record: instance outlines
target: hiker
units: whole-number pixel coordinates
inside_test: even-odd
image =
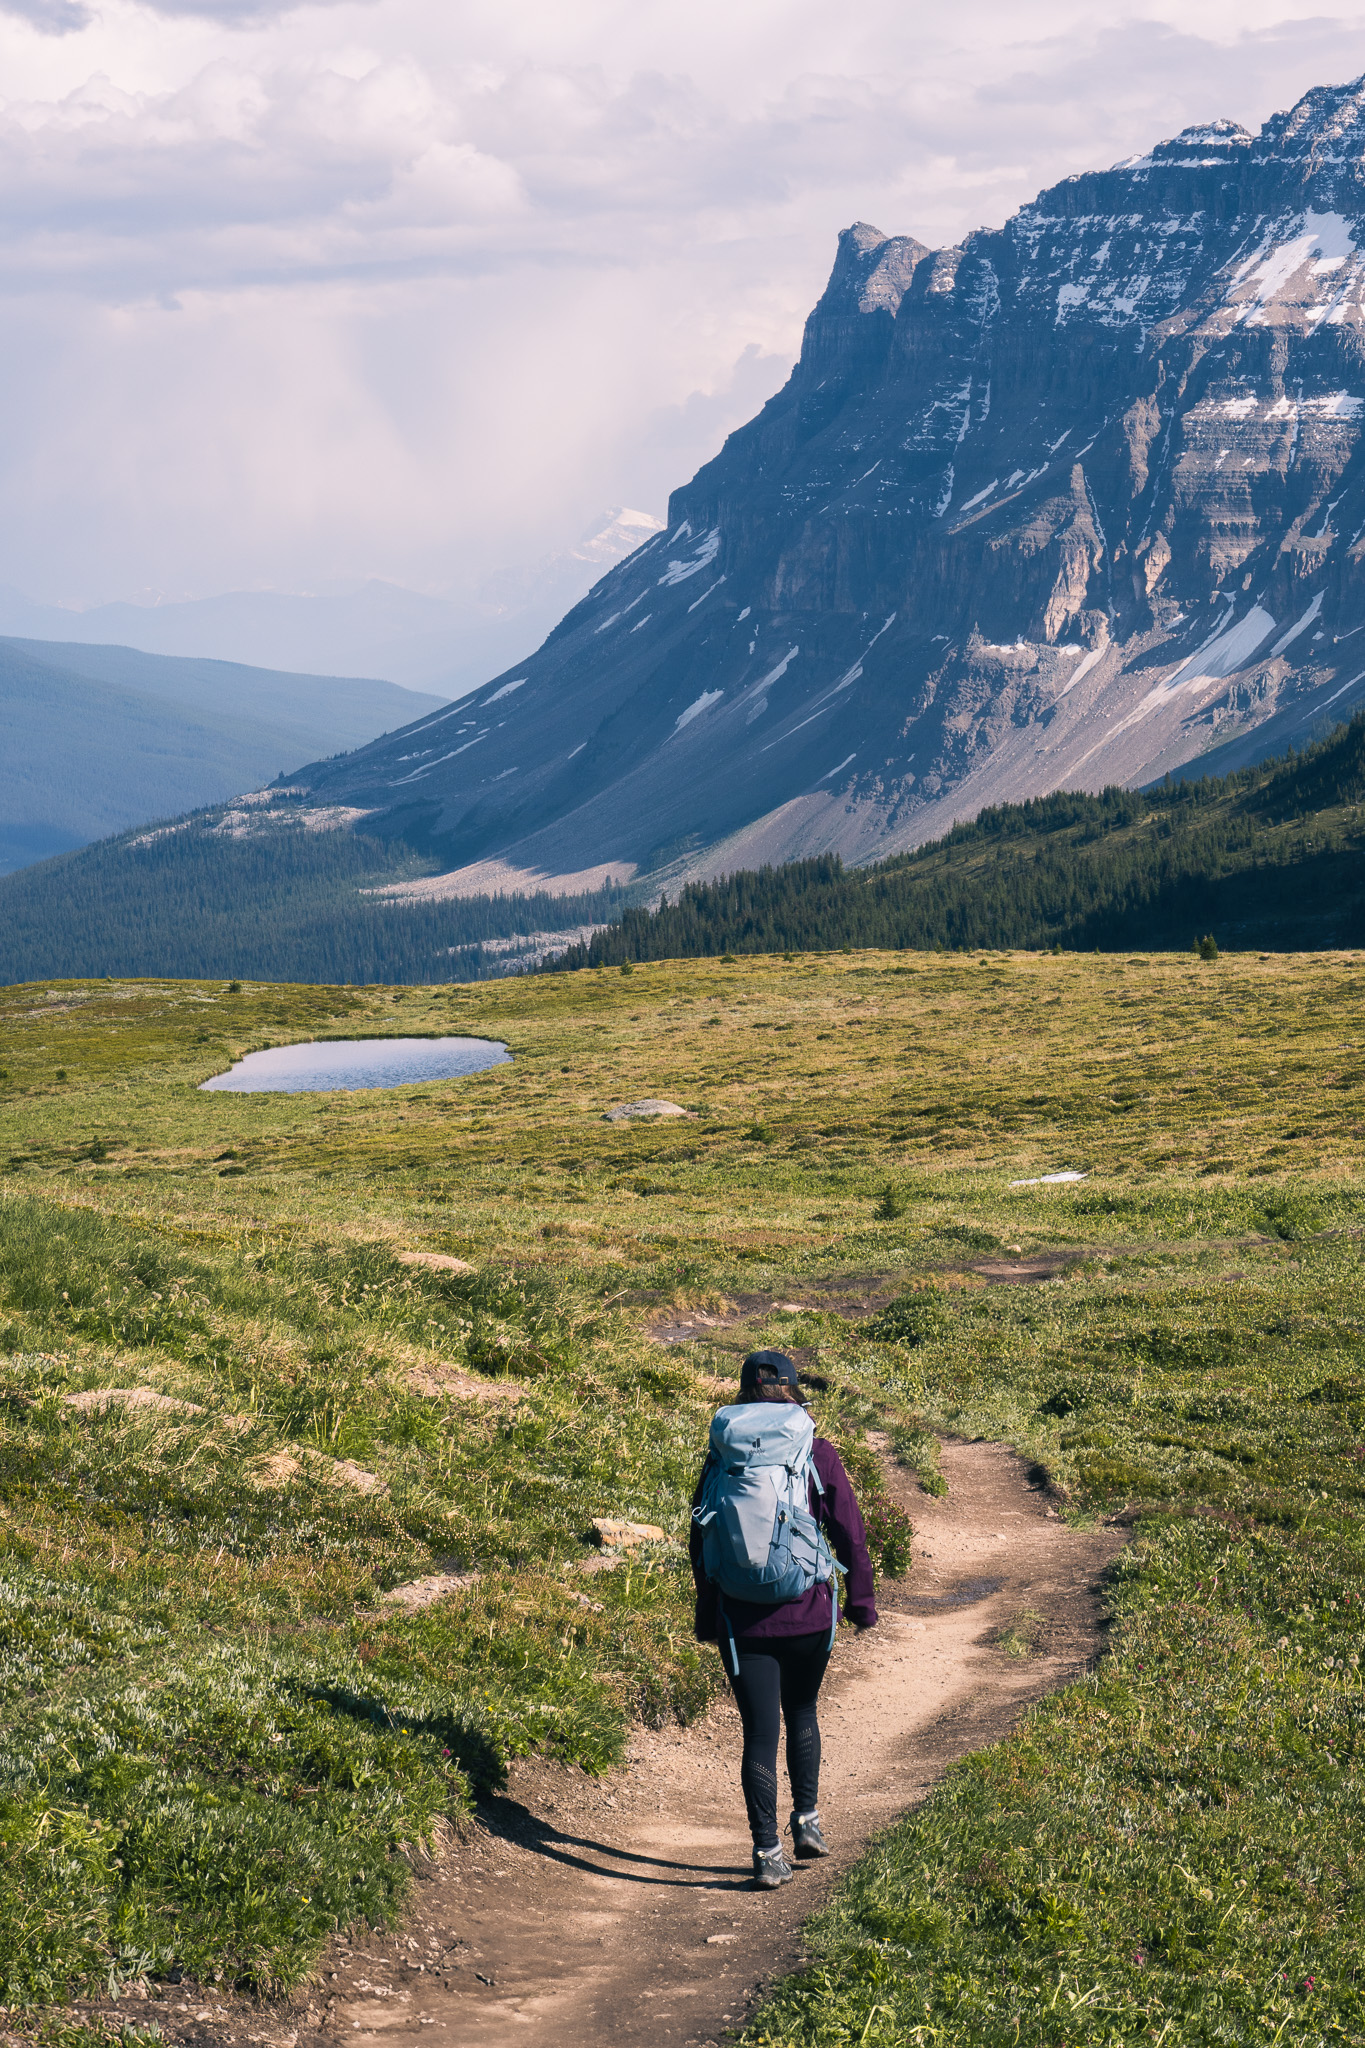
[[[795,1875],[783,1852],[777,1825],[777,1756],[781,1718],[787,1722],[786,1756],[793,1803],[789,1826],[796,1860],[829,1854],[819,1821],[818,1786],[821,1748],[816,1703],[842,1611],[861,1633],[877,1624],[873,1574],[860,1513],[850,1480],[834,1447],[814,1433],[794,1362],[781,1351],[752,1352],[743,1362],[738,1399],[713,1417],[708,1455],[694,1496],[690,1551],[696,1587],[696,1638],[717,1642],[744,1726],[741,1778],[752,1839],[754,1885],[773,1890]]]

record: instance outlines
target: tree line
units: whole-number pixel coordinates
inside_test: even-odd
[[[858,948],[1182,949],[1209,932],[1224,946],[1284,950],[1365,942],[1365,881],[1360,858],[1365,838],[1365,715],[1305,752],[1223,777],[1167,781],[1143,793],[1111,786],[1097,794],[1059,792],[1018,804],[990,807],[935,842],[867,867],[848,869],[832,854],[686,885],[675,902],[625,908],[618,920],[553,963],[560,970],[680,957]]]
[[[343,831],[310,832],[291,825],[234,838],[213,829],[216,814],[197,817],[154,835],[142,830],[0,877],[0,983],[103,976],[236,977],[300,982],[412,984],[475,980],[506,971],[505,956],[484,954],[484,942],[599,922],[621,911],[625,892],[613,888],[565,898],[535,894],[392,903],[364,893],[422,873],[424,865],[407,845]]]
[[[588,925],[604,927],[551,963],[551,971],[681,957],[859,948],[1180,949],[1211,933],[1221,947],[1281,950],[1365,944],[1365,714],[1301,754],[1219,778],[1168,781],[1147,791],[1062,792],[986,810],[933,843],[868,867],[849,869],[833,853],[687,886],[653,910],[638,904],[638,885],[560,897],[536,894],[393,902],[368,893],[427,871],[429,864],[402,842],[284,824],[233,837],[217,829],[219,811],[111,839],[0,878],[0,982],[144,974],[333,983],[424,983],[483,979],[506,971],[506,956],[485,951],[489,942]]]

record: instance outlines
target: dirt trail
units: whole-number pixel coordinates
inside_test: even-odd
[[[531,2039],[541,2048],[713,2043],[742,2020],[761,1988],[800,1960],[800,1925],[873,1834],[922,1797],[953,1759],[1008,1732],[1025,1704],[1081,1672],[1097,1650],[1098,1578],[1124,1540],[1118,1530],[1073,1531],[1056,1517],[1010,1450],[992,1444],[951,1444],[942,1452],[948,1497],[929,1500],[906,1477],[899,1484],[917,1525],[915,1570],[904,1588],[887,1587],[877,1630],[841,1639],[822,1700],[822,1818],[837,1852],[774,1895],[749,1890],[749,1848],[738,1781],[739,1721],[727,1699],[692,1729],[637,1736],[628,1769],[599,1785],[576,1771],[529,1764],[515,1767],[507,1794],[484,1804],[477,1833],[421,1885],[402,1936],[346,1948],[326,1966],[320,1991],[283,2041],[397,2048],[422,2039],[450,2048],[494,2048]],[[996,1639],[1026,1609],[1037,1616],[1035,1655],[1010,1657]]]

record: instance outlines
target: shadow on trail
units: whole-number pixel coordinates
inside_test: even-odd
[[[1002,1576],[961,1579],[937,1594],[914,1592],[904,1600],[904,1611],[913,1614],[974,1605],[993,1596],[1005,1582]]]
[[[632,1884],[684,1890],[747,1891],[753,1886],[749,1870],[647,1856],[589,1838],[566,1834],[519,1802],[504,1796],[491,1796],[479,1802],[478,1816],[490,1835],[557,1862],[599,1876],[613,1877]],[[614,1864],[644,1868],[621,1868],[589,1860],[595,1856],[613,1860]]]

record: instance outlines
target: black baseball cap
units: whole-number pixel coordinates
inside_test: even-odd
[[[762,1350],[748,1354],[743,1361],[740,1380],[740,1395],[756,1393],[762,1381],[776,1382],[788,1388],[796,1401],[805,1406],[805,1398],[799,1389],[797,1365],[788,1355],[776,1350]]]

